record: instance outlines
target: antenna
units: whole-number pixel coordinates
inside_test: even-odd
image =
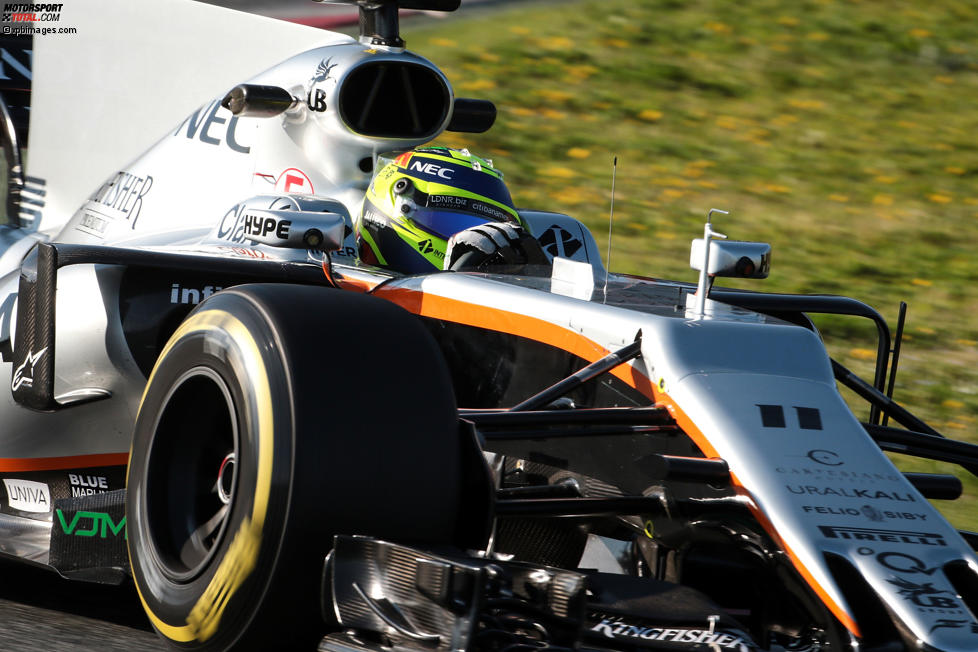
[[[613,172],[611,192],[611,198],[609,220],[609,230],[608,241],[606,275],[604,286],[603,299],[603,303],[606,304],[607,298],[607,293],[608,281],[610,273],[612,235],[616,179],[617,165],[617,155],[613,160]]]

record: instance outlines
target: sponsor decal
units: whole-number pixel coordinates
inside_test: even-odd
[[[927,515],[923,513],[880,510],[870,505],[864,505],[859,508],[849,507],[803,505],[803,512],[830,515],[841,515],[857,517],[863,517],[875,522],[883,522],[888,519],[899,520],[916,520],[923,521],[927,519]]]
[[[542,247],[551,259],[557,257],[565,257],[570,258],[583,247],[583,242],[568,231],[558,225],[554,224],[538,238]]]
[[[89,199],[92,202],[120,212],[123,218],[131,223],[131,227],[135,228],[143,203],[144,198],[153,187],[153,177],[149,175],[143,177],[135,175],[126,171],[120,171],[109,181],[101,186],[99,190]]]
[[[35,353],[29,350],[25,360],[15,369],[11,384],[11,390],[16,391],[22,387],[29,388],[33,386],[34,367],[46,351],[46,347]]]
[[[125,529],[127,517],[123,516],[119,522],[115,523],[109,514],[101,512],[77,511],[70,520],[66,519],[61,509],[56,509],[55,511],[60,525],[64,534],[71,536],[86,537],[98,537],[103,539],[117,536],[121,533],[124,539],[128,539]]]
[[[8,503],[11,508],[26,512],[43,513],[51,512],[51,501],[49,489],[47,484],[25,480],[5,479],[3,480],[7,493]]]
[[[802,476],[814,480],[873,483],[879,481],[900,482],[900,476],[896,474],[865,472],[857,472],[838,469],[818,467],[795,467],[779,466],[774,470],[778,473],[788,475]]]
[[[430,162],[424,162],[420,160],[416,160],[411,163],[407,169],[431,176],[436,176],[443,179],[450,180],[453,178],[455,171],[453,168],[446,167]]]
[[[490,219],[501,221],[510,221],[514,218],[511,214],[493,205],[473,199],[448,195],[429,195],[425,205],[429,207],[451,209],[475,213],[485,216]]]
[[[906,574],[918,574],[931,575],[939,569],[939,567],[928,568],[924,562],[914,556],[901,552],[892,552],[888,551],[879,553],[876,558],[881,565],[890,570]]]
[[[873,541],[935,546],[948,546],[942,534],[934,533],[903,531],[898,531],[869,528],[834,526],[818,526],[824,537],[852,540]]]
[[[766,428],[785,428],[786,424],[783,407],[778,405],[757,404],[760,414],[762,426]]]
[[[181,287],[179,283],[173,283],[171,286],[170,299],[170,304],[182,304],[195,305],[224,288],[221,286],[212,286],[208,285],[199,290],[194,288]]]
[[[247,214],[248,207],[240,205],[226,214],[219,225],[217,235],[219,239],[227,240],[234,243],[239,243],[252,239],[247,236],[263,236],[273,233],[279,239],[288,240],[289,228],[292,224],[291,220],[277,220],[271,217],[258,216]]]
[[[438,258],[444,259],[445,253],[441,251],[435,249],[431,239],[427,239],[418,243],[418,250],[423,254],[434,254]]]
[[[173,133],[174,137],[184,136],[189,140],[197,140],[202,143],[219,147],[225,145],[232,151],[246,154],[250,152],[250,146],[241,144],[236,133],[239,118],[223,108],[217,99],[198,109],[184,120]]]
[[[102,235],[110,222],[103,217],[89,211],[85,211],[78,225],[79,229],[87,231],[95,235]]]
[[[243,231],[245,235],[257,236],[262,237],[272,233],[279,239],[283,240],[287,240],[289,235],[289,228],[292,224],[291,220],[278,220],[272,217],[266,217],[244,214]]]
[[[844,463],[839,454],[833,451],[822,449],[814,449],[806,452],[806,457],[815,462],[827,466],[842,466]]]
[[[978,623],[969,620],[939,619],[935,623],[930,629],[928,633],[932,633],[938,629],[944,628],[959,629],[970,625],[970,633],[974,634],[978,634]]]
[[[269,257],[265,252],[245,247],[238,247],[220,246],[218,249],[240,257],[259,259],[266,259]]]
[[[600,622],[591,627],[590,631],[611,639],[637,640],[704,644],[714,648],[736,650],[740,652],[747,652],[756,648],[752,643],[736,634],[699,628],[631,625],[623,621],[606,618],[602,618]]]
[[[841,488],[821,487],[810,485],[784,485],[792,494],[842,497],[872,500],[890,500],[900,502],[917,502],[912,494],[879,490],[851,488]]]
[[[69,484],[71,487],[72,497],[78,497],[106,493],[109,489],[107,478],[103,476],[98,476],[74,474],[68,473]]]
[[[315,73],[310,79],[308,83],[307,100],[307,105],[310,110],[318,112],[326,111],[327,107],[325,100],[326,94],[322,89],[316,89],[315,85],[332,79],[331,72],[338,64],[331,64],[331,58],[324,58],[318,65]]]
[[[281,173],[275,180],[275,187],[277,191],[285,193],[304,194],[315,194],[314,188],[311,180],[304,172],[296,168],[288,168]]]
[[[885,580],[899,589],[898,594],[905,599],[920,607],[924,607],[944,609],[959,609],[958,603],[952,597],[945,597],[941,594],[954,596],[954,592],[935,588],[931,582],[919,584],[903,578],[895,578]]]
[[[757,404],[760,414],[762,426],[766,428],[787,428],[784,406],[779,405]],[[816,408],[797,406],[792,406],[795,412],[798,428],[805,430],[822,430],[820,411]]]

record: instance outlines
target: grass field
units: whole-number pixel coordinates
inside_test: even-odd
[[[695,281],[688,264],[688,247],[711,207],[729,210],[714,226],[735,239],[770,241],[775,249],[770,279],[733,284],[768,291],[847,294],[873,305],[894,325],[900,299],[911,305],[895,398],[949,436],[978,442],[978,64],[978,5],[970,1],[760,0],[750,2],[655,0],[581,0],[547,4],[514,4],[506,11],[403,30],[410,48],[440,64],[460,96],[492,99],[500,110],[496,126],[487,135],[447,134],[438,143],[467,147],[494,160],[504,172],[518,206],[563,211],[583,220],[603,243],[606,239],[613,157],[618,156],[612,271]],[[817,321],[834,357],[867,378],[876,350],[871,323],[850,317]],[[978,530],[978,501],[971,498],[942,506],[957,524]],[[920,463],[914,469],[936,471],[949,467]],[[978,483],[968,481],[971,495],[978,494]]]

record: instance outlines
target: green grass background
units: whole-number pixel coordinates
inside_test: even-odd
[[[768,291],[845,294],[872,304],[894,325],[900,299],[911,304],[895,398],[948,436],[978,442],[978,5],[972,1],[756,0],[751,2],[655,0],[581,0],[563,2],[514,4],[502,11],[403,28],[409,48],[433,60],[445,71],[459,96],[491,99],[499,109],[497,123],[486,135],[445,134],[436,143],[466,147],[493,160],[504,173],[519,207],[563,211],[584,221],[603,244],[606,240],[613,157],[618,156],[612,271],[695,281],[688,264],[689,239],[699,236],[706,212],[714,206],[731,212],[716,219],[715,227],[735,239],[768,241],[775,247],[769,280],[728,283]],[[870,379],[875,352],[875,328],[865,319],[833,317],[817,320],[833,357]],[[938,505],[957,525],[978,530],[978,483],[966,478],[969,497]],[[897,460],[906,469],[960,473],[956,466]],[[857,400],[857,414],[865,420],[867,412]]]

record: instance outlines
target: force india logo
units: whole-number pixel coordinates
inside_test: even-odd
[[[635,639],[649,641],[659,641],[677,643],[694,643],[703,644],[739,652],[749,652],[756,649],[754,645],[743,638],[734,634],[704,629],[649,627],[628,624],[623,622],[605,618],[592,627],[591,631],[612,639]]]

